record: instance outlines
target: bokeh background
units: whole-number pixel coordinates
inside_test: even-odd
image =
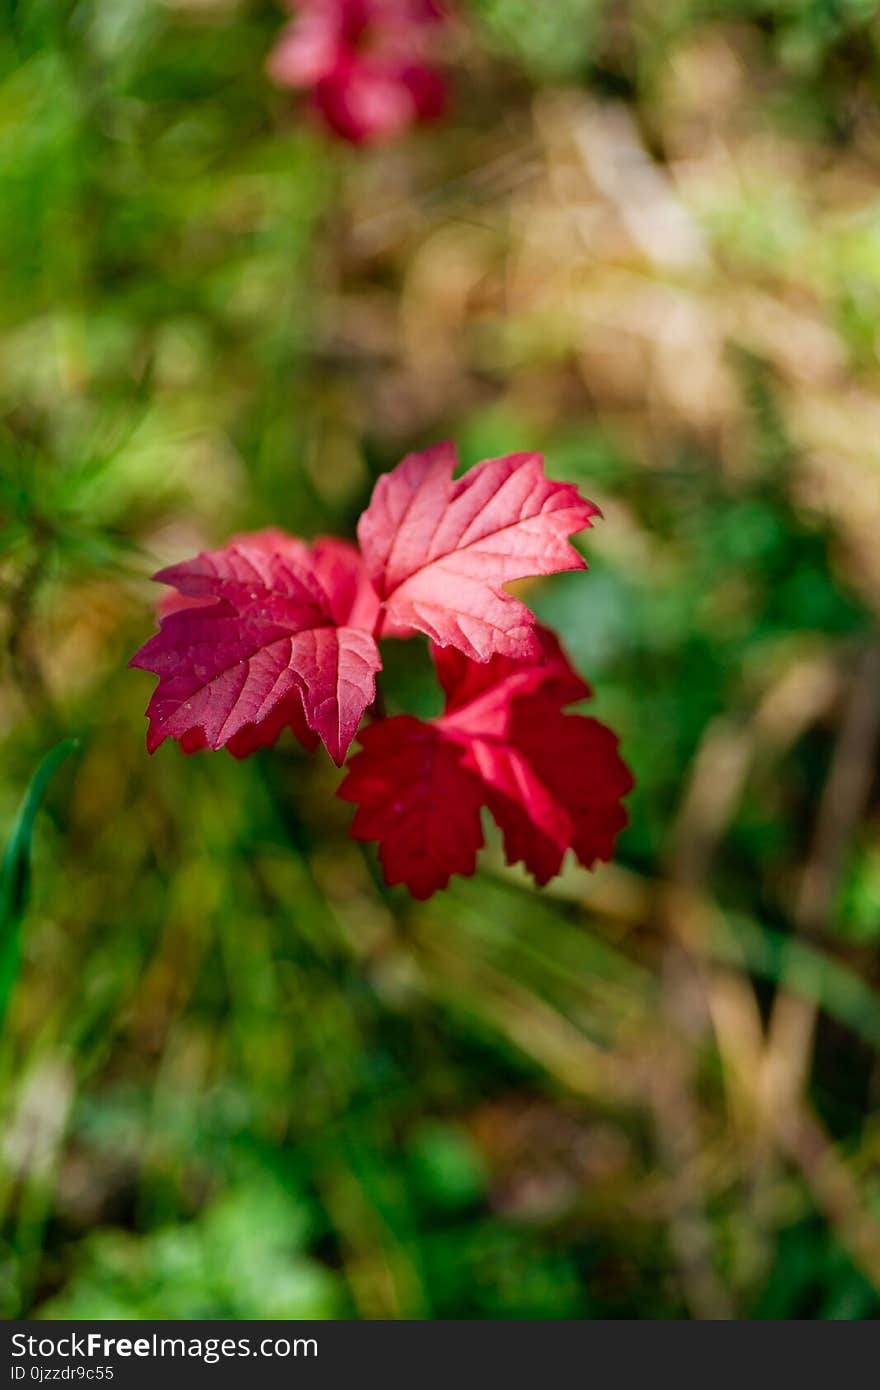
[[[80,746],[53,778],[35,830],[33,887],[0,1043],[0,1309],[6,1317],[866,1318],[880,1313],[880,799],[876,773],[880,684],[880,3],[864,0],[463,0],[440,39],[453,93],[447,118],[375,150],[342,146],[264,74],[284,13],[263,0],[1,0],[0,28],[0,845],[41,756],[71,734]],[[560,630],[638,779],[616,862],[591,876],[573,867],[540,893],[489,844],[477,876],[420,905],[381,884],[372,849],[352,842],[334,768],[285,741],[248,761],[143,749],[149,678],[125,664],[153,627],[152,569],[260,525],[350,535],[375,477],[409,449],[451,436],[467,461],[529,447],[602,506],[606,521],[583,539],[591,571],[531,585],[528,602]],[[395,709],[433,710],[427,657],[417,642],[388,653]]]

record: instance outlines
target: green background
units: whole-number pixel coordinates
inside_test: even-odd
[[[342,148],[263,72],[283,11],[253,0],[0,0],[0,844],[43,754],[70,735],[80,744],[54,776],[35,828],[28,913],[5,911],[1,982],[10,999],[0,1039],[0,1310],[6,1317],[868,1318],[880,1311],[879,999],[880,813],[876,776],[880,578],[880,6],[869,0],[560,0],[463,3],[437,50],[453,88],[448,118],[376,151]],[[606,516],[582,541],[591,571],[525,586],[528,602],[561,632],[638,780],[615,864],[589,876],[572,865],[543,893],[506,866],[491,829],[478,873],[421,906],[382,884],[372,848],[353,843],[331,763],[285,741],[247,761],[143,749],[149,678],[125,664],[153,627],[151,571],[248,527],[350,535],[376,477],[409,450],[449,436],[467,463],[511,449],[544,449],[550,474],[576,482]],[[438,704],[425,651],[416,643],[387,653],[390,708],[430,714]]]

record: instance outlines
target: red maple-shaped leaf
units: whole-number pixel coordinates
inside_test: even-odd
[[[451,726],[458,711],[468,709],[471,723],[477,718],[496,722],[507,717],[513,700],[528,695],[543,694],[559,708],[592,697],[591,688],[573,668],[556,635],[548,629],[536,624],[534,629],[535,657],[524,661],[496,655],[484,664],[470,660],[454,648],[433,646],[431,652],[438,678],[446,699],[444,721]]]
[[[301,695],[296,691],[288,697],[279,702],[272,712],[258,723],[247,723],[225,743],[226,751],[239,760],[243,760],[260,749],[274,744],[284,730],[289,730],[293,736],[305,749],[313,751],[321,740],[307,725]],[[181,750],[188,755],[203,751],[209,748],[204,729],[195,727],[178,739]]]
[[[586,567],[567,539],[590,524],[599,509],[579,496],[575,486],[550,481],[544,474],[541,454],[521,453],[484,461],[457,480],[452,479],[458,460],[453,444],[445,443],[409,456],[377,482],[371,501],[358,524],[358,537],[366,566],[383,606],[382,631],[387,635],[403,635],[414,629],[427,634],[440,647],[452,646],[480,663],[497,654],[517,659],[533,658],[539,651],[533,614],[501,588],[507,581]]]
[[[563,705],[587,696],[590,690],[574,671],[552,633],[537,629],[538,660],[521,662],[497,656],[483,665],[435,646],[434,655],[446,697],[446,713],[428,725],[405,716],[365,728],[358,738],[363,748],[351,761],[339,796],[359,804],[352,827],[354,837],[377,840],[388,883],[404,883],[418,899],[446,886],[452,873],[471,874],[482,841],[477,806],[486,805],[501,829],[508,863],[521,860],[541,885],[558,873],[568,847],[586,867],[611,857],[617,832],[627,823],[621,800],[633,782],[618,753],[616,736],[597,720],[563,712]]]
[[[445,735],[437,726],[406,715],[379,721],[362,730],[358,738],[364,748],[350,761],[348,774],[338,793],[343,799],[359,802],[351,833],[358,839],[379,841],[381,859],[388,884],[405,883],[415,897],[423,900],[447,883],[451,874],[471,875],[474,871],[477,852],[483,842],[480,813],[484,797],[480,780],[467,765],[466,749]]]
[[[355,550],[339,541],[323,541],[310,547],[275,530],[237,539],[228,546],[158,572],[155,579],[173,586],[191,603],[164,616],[160,630],[130,662],[160,677],[149,706],[148,750],[153,751],[169,736],[179,741],[186,751],[227,746],[239,757],[274,739],[286,723],[299,731],[301,706],[306,726],[320,736],[337,765],[342,762],[365,709],[375,699],[375,673],[381,666],[375,641],[364,623],[374,623],[377,603]]]
[[[237,759],[244,759],[260,749],[274,744],[283,731],[287,730],[310,752],[316,748],[320,740],[307,724],[301,695],[298,689],[276,705],[272,712],[260,722],[245,725],[225,743],[225,749]],[[242,542],[260,546],[268,550],[288,548],[289,552],[308,564],[308,548],[279,530],[270,528],[260,532],[231,538],[230,545]],[[216,598],[190,596],[170,588],[160,596],[155,606],[160,619],[187,608],[210,607]],[[179,745],[185,754],[194,754],[208,748],[205,730],[196,726],[179,738]],[[331,539],[316,543],[315,550],[318,546],[341,547],[350,554],[345,557],[351,567],[351,556],[359,566],[359,559],[354,548]],[[362,577],[362,586],[374,597],[374,591]]]

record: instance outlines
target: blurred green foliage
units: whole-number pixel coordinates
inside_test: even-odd
[[[37,813],[44,793],[54,773],[76,745],[74,740],[65,740],[47,753],[34,774],[17,817],[11,829],[0,865],[0,1027],[5,1016],[12,990],[20,969],[20,931],[29,900],[31,847]]]
[[[880,878],[876,779],[846,781],[850,692],[877,637],[876,529],[880,208],[876,195],[880,6],[869,1],[683,0],[677,4],[473,0],[449,44],[455,96],[447,123],[374,153],[340,149],[263,74],[282,10],[261,0],[0,0],[0,740],[0,843],[5,844],[34,765],[63,736],[76,735],[82,751],[54,780],[34,843],[34,887],[15,992],[0,1046],[0,1312],[55,1317],[874,1318],[880,1310],[880,1130],[876,1124]],[[528,588],[596,689],[595,712],[618,730],[637,781],[616,865],[591,877],[571,867],[542,894],[506,865],[492,836],[479,874],[422,906],[383,885],[371,850],[351,842],[333,768],[284,742],[246,762],[142,747],[148,681],[124,665],[152,625],[151,569],[250,526],[350,534],[376,475],[410,448],[445,435],[458,439],[464,461],[530,447],[602,505],[607,520],[582,540],[591,570]],[[387,644],[390,707],[428,714],[437,702],[425,652]],[[780,1021],[799,1006],[814,1011],[787,1109],[766,1104],[758,1062],[792,1059]],[[674,201],[689,217],[688,251],[662,255]],[[874,767],[877,740],[866,730],[855,759]],[[822,840],[822,806],[845,833]]]

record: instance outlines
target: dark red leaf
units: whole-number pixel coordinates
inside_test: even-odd
[[[476,836],[474,801],[488,807],[502,831],[508,863],[521,860],[541,885],[558,873],[568,847],[586,867],[612,856],[615,836],[627,821],[621,801],[633,782],[619,755],[615,735],[595,719],[563,713],[562,706],[590,694],[553,636],[539,628],[537,639],[543,661],[518,663],[499,656],[484,664],[472,663],[458,653],[433,649],[447,701],[445,714],[430,724],[396,717],[361,733],[362,750],[352,759],[339,795],[360,805],[351,832],[358,838],[377,839],[389,883],[404,882],[420,898],[446,885],[451,873],[471,873],[480,839]]]
[[[359,839],[380,841],[380,857],[388,884],[404,883],[416,898],[423,899],[446,885],[452,873],[468,875],[474,872],[477,852],[483,842],[480,815],[483,787],[465,764],[466,750],[432,725],[408,716],[399,716],[365,727],[358,736],[363,749],[353,757],[339,795],[344,799],[359,803],[351,833]]]

